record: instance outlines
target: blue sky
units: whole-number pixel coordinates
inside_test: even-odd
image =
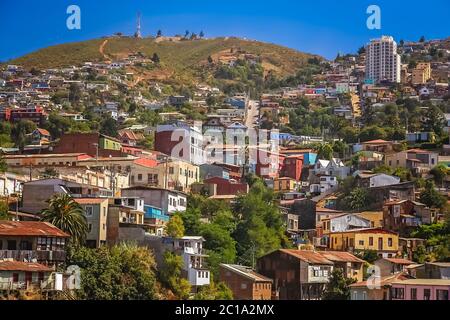
[[[82,0],[42,0],[38,1],[0,0],[0,61],[20,56],[46,46],[95,38],[119,32],[134,34],[136,14],[139,10],[142,15],[142,35],[154,35],[159,28],[165,35],[182,34],[187,30],[197,32],[204,31],[207,37],[224,36],[237,36],[275,43],[303,51],[319,54],[328,58],[334,58],[338,52],[343,53],[354,52],[371,38],[377,37],[383,34],[392,35],[395,39],[416,40],[423,34],[427,39],[442,38],[450,36],[449,20],[450,4],[448,0],[411,1],[399,0],[325,0],[319,1],[287,0],[265,1],[243,0],[195,0],[191,1],[173,0],[130,0],[126,1]],[[366,8],[373,3],[381,7],[382,30],[369,30],[366,26]],[[66,26],[66,8],[73,3],[81,7],[81,30],[68,30]]]

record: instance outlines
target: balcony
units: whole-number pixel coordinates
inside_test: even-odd
[[[0,260],[5,259],[12,259],[18,261],[31,261],[35,260],[38,262],[65,262],[65,250],[48,251],[26,250],[0,250]]]

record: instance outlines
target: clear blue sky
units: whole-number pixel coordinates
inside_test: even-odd
[[[144,36],[153,34],[160,28],[165,35],[182,34],[187,30],[197,32],[204,31],[207,37],[224,36],[237,36],[280,44],[303,51],[319,54],[332,59],[338,52],[345,53],[354,52],[371,38],[377,37],[382,34],[391,35],[397,40],[416,40],[423,34],[427,39],[442,38],[450,36],[449,20],[450,16],[450,0],[409,1],[401,0],[324,0],[320,1],[288,0],[265,1],[245,0],[195,0],[191,1],[173,0],[130,0],[126,1],[82,0],[40,0],[36,1],[0,0],[0,61],[20,56],[46,46],[95,38],[119,32],[134,34],[136,14],[139,10],[142,15],[142,32]],[[366,26],[366,10],[369,4],[376,4],[381,7],[382,19],[382,30],[368,30]],[[72,4],[80,5],[81,11],[81,30],[67,30],[66,25],[66,8]]]

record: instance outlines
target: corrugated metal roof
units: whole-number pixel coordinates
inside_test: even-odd
[[[245,266],[229,264],[220,264],[220,265],[228,270],[243,276],[257,282],[272,282],[272,279],[269,278],[257,273],[249,267]]]
[[[37,263],[32,263],[16,261],[0,261],[0,271],[15,271],[36,272],[49,272],[53,271],[52,269],[44,265]]]
[[[0,236],[38,236],[61,237],[69,237],[69,235],[58,228],[49,223],[45,222],[29,221],[0,221]]]
[[[302,250],[286,249],[280,249],[280,251],[300,259],[306,262],[314,264],[318,264],[333,265],[333,262],[329,260],[319,253],[315,251]]]

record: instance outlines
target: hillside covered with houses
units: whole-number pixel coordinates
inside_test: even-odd
[[[450,282],[450,90],[450,39],[405,41],[386,36],[363,43],[357,53],[337,56],[333,61],[270,44],[235,38],[206,39],[202,33],[144,38],[120,35],[47,48],[3,64],[0,71],[0,299],[81,299],[104,300],[127,299],[284,300],[449,300]],[[80,277],[73,283],[74,269]]]

